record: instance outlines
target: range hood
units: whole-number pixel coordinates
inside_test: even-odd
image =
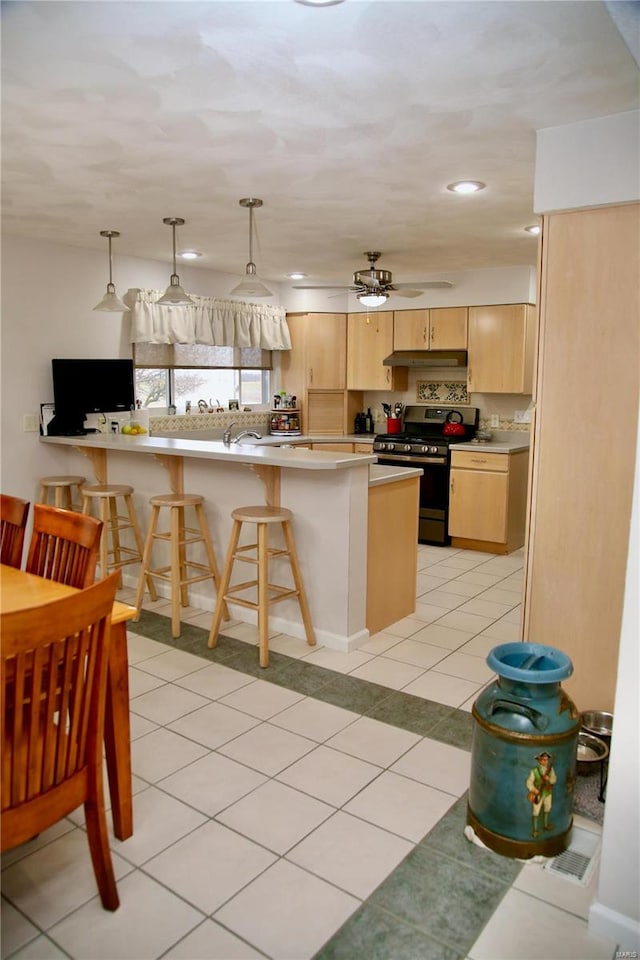
[[[423,367],[435,366],[440,367],[467,367],[467,351],[461,350],[407,350],[405,351],[395,351],[383,360],[383,364],[390,366]]]

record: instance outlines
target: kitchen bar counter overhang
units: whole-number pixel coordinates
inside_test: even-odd
[[[55,445],[63,455],[61,466],[70,473],[82,473],[91,482],[129,483],[134,489],[134,502],[144,529],[149,522],[149,497],[170,491],[202,494],[215,549],[221,563],[231,531],[231,511],[237,507],[266,502],[291,508],[300,562],[318,643],[347,653],[368,641],[371,630],[382,630],[387,614],[376,610],[372,620],[367,586],[378,565],[393,571],[393,552],[403,557],[417,551],[417,502],[420,468],[386,470],[376,465],[376,455],[306,450],[242,442],[228,446],[220,442],[102,434],[84,436],[39,438],[42,444]],[[371,555],[369,492],[383,484],[386,505],[392,527],[396,510],[398,536],[381,557]],[[285,599],[270,614],[270,631],[303,638],[304,632],[297,603]],[[395,585],[395,594],[405,596],[403,617],[415,609],[415,562],[412,575],[402,572],[403,579]],[[212,612],[216,596],[206,583],[191,587],[190,604]],[[272,582],[287,582],[287,566],[276,558],[272,562]],[[235,619],[255,623],[255,613],[238,605],[230,611]],[[405,519],[415,492],[416,537]],[[134,567],[124,578],[125,586],[136,586],[137,574]],[[397,607],[389,610],[389,624],[398,619]],[[398,571],[411,569],[407,562],[397,565]]]

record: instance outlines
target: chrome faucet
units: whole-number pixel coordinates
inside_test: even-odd
[[[257,439],[262,439],[262,434],[258,432],[251,430],[242,430],[235,436],[231,442],[236,443],[245,437],[251,437]]]
[[[229,424],[227,428],[223,431],[222,440],[225,445],[229,445],[231,442],[231,430],[233,426],[237,423],[234,421]]]

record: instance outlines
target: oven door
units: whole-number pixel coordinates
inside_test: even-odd
[[[448,532],[449,464],[447,458],[435,457],[406,456],[393,454],[377,453],[379,464],[384,465],[422,468],[423,474],[420,478],[419,511],[419,523],[418,542],[442,546],[450,543]]]

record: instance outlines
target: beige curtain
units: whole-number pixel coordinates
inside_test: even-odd
[[[196,296],[192,295],[194,305],[176,306],[158,306],[157,301],[162,295],[162,291],[131,289],[125,299],[131,311],[131,342],[136,343],[189,343],[236,347],[253,347],[265,350],[291,350],[291,341],[284,307]]]

